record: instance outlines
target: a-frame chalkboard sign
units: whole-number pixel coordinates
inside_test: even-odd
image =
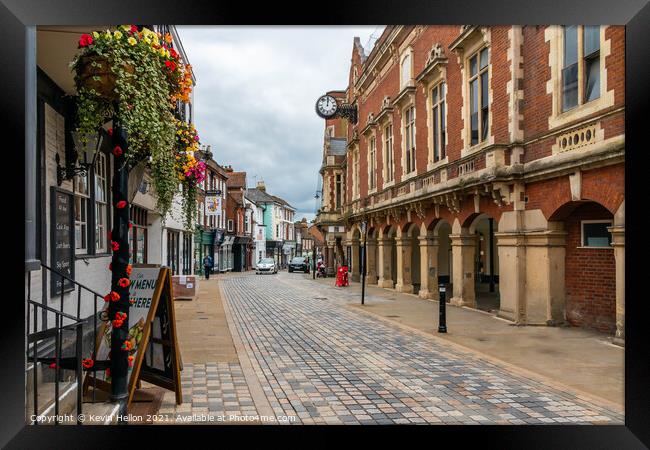
[[[133,363],[129,371],[129,392],[128,405],[132,400],[139,380],[143,380],[167,389],[175,391],[177,404],[182,404],[182,396],[180,378],[180,358],[174,312],[171,275],[171,269],[154,265],[133,265],[131,275],[130,298],[135,299],[129,310],[129,334],[132,344],[130,354],[133,358]],[[110,349],[111,330],[112,326],[110,321],[103,325],[98,338],[97,361],[107,360]],[[95,382],[98,389],[110,390],[108,378],[104,373],[103,380],[99,375]],[[84,384],[84,393],[93,382],[89,373]]]

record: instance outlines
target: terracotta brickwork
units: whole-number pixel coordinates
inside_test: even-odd
[[[581,241],[581,220],[612,220],[611,213],[597,204],[589,203],[576,209],[565,221],[565,225],[567,233],[566,244],[566,313],[568,321],[573,325],[594,328],[600,331],[613,333],[616,327],[615,323],[616,311],[615,305],[616,289],[614,249],[608,248],[583,248]]]
[[[348,139],[346,157],[335,165],[344,175],[345,200],[337,223],[345,226],[342,248],[359,245],[353,239],[362,221],[368,221],[377,250],[370,265],[371,281],[388,288],[395,286],[407,293],[419,286],[421,298],[436,298],[435,278],[419,268],[437,265],[434,239],[441,220],[452,226],[443,258],[451,258],[440,266],[453,268],[453,299],[455,304],[476,307],[472,260],[480,248],[473,248],[475,227],[480,220],[494,219],[499,271],[501,275],[499,315],[519,323],[570,323],[624,336],[624,307],[616,318],[616,304],[624,305],[621,270],[624,251],[624,58],[625,54],[624,27],[606,26],[599,28],[600,94],[589,102],[583,97],[576,107],[562,111],[563,28],[558,26],[502,26],[486,27],[452,26],[387,26],[368,55],[356,37],[352,47],[348,84],[343,90],[329,92],[358,110],[357,124],[340,118],[325,122]],[[474,146],[470,141],[470,57],[488,48],[487,70],[488,120],[487,136]],[[597,214],[615,217],[619,243],[615,249],[579,249],[580,221]],[[445,81],[445,158],[434,162],[432,89]],[[405,115],[412,105],[415,110],[415,170],[405,175]],[[393,181],[384,180],[386,169],[385,128],[392,125]],[[323,186],[332,201],[335,195],[333,167],[323,164]],[[371,138],[375,140],[375,188],[369,188],[369,150]],[[394,240],[403,238],[405,230],[422,240],[412,239],[418,249],[401,246],[397,259]],[[406,55],[411,58],[410,77],[401,65]],[[419,253],[422,260],[412,269],[410,255]],[[580,71],[580,91],[585,90],[586,76]],[[334,223],[330,214],[324,224]],[[358,178],[354,173],[358,157]],[[540,264],[540,271],[528,270]]]

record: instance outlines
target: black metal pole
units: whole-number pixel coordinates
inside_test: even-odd
[[[111,335],[110,371],[111,381],[111,401],[120,403],[119,412],[122,416],[126,414],[128,394],[128,357],[130,352],[124,345],[128,338],[130,301],[129,300],[129,285],[124,286],[124,279],[128,279],[127,268],[129,261],[129,241],[128,237],[129,223],[128,171],[125,165],[125,157],[128,147],[126,131],[121,127],[118,121],[114,119],[112,139],[114,161],[112,190],[113,210],[113,227],[111,231],[111,243],[113,250],[112,261],[111,294],[117,293],[119,299],[109,302],[108,313],[110,321],[116,320],[118,313],[125,313],[121,326],[112,328]]]
[[[446,320],[446,286],[442,283],[439,287],[439,322],[438,333],[447,333]]]
[[[490,293],[495,291],[494,274],[494,265],[493,242],[493,220],[491,217],[489,220],[489,240],[488,238],[490,255],[489,260],[490,278],[489,289]]]

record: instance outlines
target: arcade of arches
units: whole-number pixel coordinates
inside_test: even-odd
[[[518,324],[572,325],[584,327],[615,335],[615,341],[622,343],[624,339],[624,202],[607,207],[595,200],[566,201],[541,209],[524,210],[522,202],[514,202],[507,208],[497,206],[484,197],[478,197],[472,202],[465,202],[471,210],[450,211],[438,204],[426,204],[419,216],[405,207],[396,213],[369,215],[366,245],[367,257],[366,282],[405,293],[415,294],[424,299],[439,300],[438,284],[448,284],[447,295],[451,304],[485,310]],[[347,232],[336,240],[338,263],[348,263],[352,281],[360,281],[363,236],[358,223],[352,223]]]

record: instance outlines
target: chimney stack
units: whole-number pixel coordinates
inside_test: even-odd
[[[256,188],[261,191],[266,192],[266,189],[265,184],[263,180],[259,180],[261,181],[257,181],[257,183]]]

